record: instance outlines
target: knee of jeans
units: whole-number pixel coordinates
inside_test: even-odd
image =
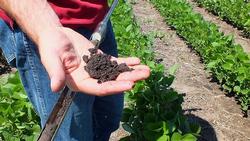
[[[120,124],[121,115],[104,115],[103,117],[99,117],[99,123],[98,121],[99,124],[98,124],[100,128],[108,130],[110,132],[112,132],[118,129]],[[100,119],[100,118],[104,118],[102,119]]]
[[[114,122],[111,128],[111,132],[112,132],[118,129],[120,125],[120,120],[115,122]]]

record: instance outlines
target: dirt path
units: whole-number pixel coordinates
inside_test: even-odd
[[[147,34],[153,34],[158,36],[154,42],[154,48],[158,58],[162,58],[164,65],[168,68],[175,64],[179,64],[180,66],[176,75],[176,79],[173,87],[181,93],[186,93],[185,101],[183,107],[186,112],[190,117],[190,120],[198,122],[202,125],[202,136],[201,140],[214,141],[250,141],[250,119],[242,118],[240,107],[233,98],[226,97],[224,93],[220,90],[218,85],[210,82],[209,74],[205,72],[203,64],[200,63],[200,58],[177,36],[175,32],[171,30],[163,21],[163,19],[155,9],[146,0],[137,0],[135,5],[133,5],[134,13],[138,22],[140,23],[142,31]]]
[[[194,11],[201,14],[205,20],[213,23],[217,25],[218,26],[220,31],[227,35],[233,34],[235,38],[235,43],[241,45],[245,51],[245,52],[250,53],[250,39],[245,38],[242,36],[242,32],[238,30],[231,25],[227,24],[226,22],[221,20],[220,18],[216,16],[211,13],[208,12],[203,8],[198,7],[196,3],[192,0],[187,0],[192,6]]]

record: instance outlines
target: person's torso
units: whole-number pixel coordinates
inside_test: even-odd
[[[75,29],[77,28],[84,27],[93,30],[96,26],[103,18],[108,9],[108,5],[107,0],[48,0],[49,3],[58,16],[63,26],[68,27]],[[1,18],[12,26],[13,26],[13,22],[4,12],[0,10],[0,18]]]

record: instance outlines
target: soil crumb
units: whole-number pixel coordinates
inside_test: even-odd
[[[7,62],[4,58],[1,51],[0,52],[0,75],[8,73],[11,71],[11,67],[9,66]]]
[[[0,66],[0,75],[7,73],[11,71],[11,68],[8,66]]]
[[[131,71],[134,70],[130,68],[124,63],[119,64],[115,61],[112,61],[110,55],[97,53],[97,48],[93,48],[89,49],[90,54],[91,53],[89,58],[86,54],[82,58],[85,63],[86,63],[85,70],[89,73],[90,77],[91,77],[98,80],[98,83],[102,83],[108,81],[115,80],[121,72],[122,73],[127,71]]]

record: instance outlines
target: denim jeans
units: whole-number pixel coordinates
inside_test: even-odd
[[[0,18],[0,46],[9,64],[18,69],[22,82],[29,99],[38,115],[41,117],[41,126],[43,127],[47,119],[59,97],[59,93],[53,93],[50,88],[50,80],[47,73],[40,60],[38,51],[35,45],[21,30],[17,25],[12,29],[4,22]],[[91,96],[83,93],[78,93],[75,98],[59,130],[56,136],[56,141],[108,141],[111,133],[119,127],[119,123],[123,106],[123,94],[119,94],[102,97]],[[107,30],[105,39],[100,46],[101,50],[106,53],[117,57],[117,48],[116,43],[112,29],[111,23],[109,23]],[[76,31],[89,39],[91,31],[82,28]]]

